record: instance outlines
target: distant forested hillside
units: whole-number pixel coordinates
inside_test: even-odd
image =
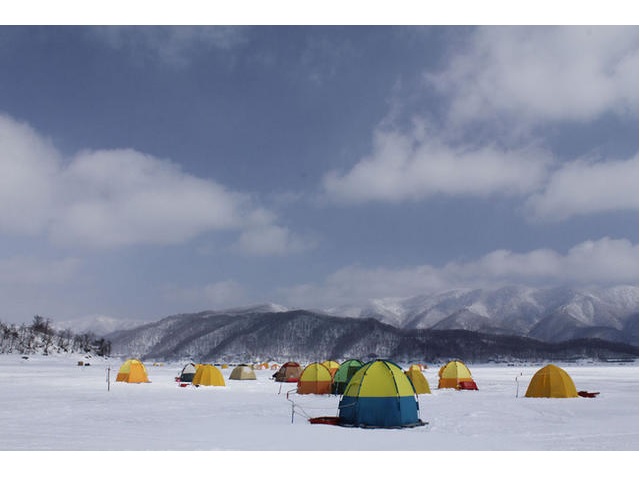
[[[490,361],[508,362],[518,360],[566,360],[589,359],[602,360],[638,358],[638,347],[594,338],[575,339],[554,343],[519,336],[488,334],[463,330],[402,329],[371,319],[338,317],[302,310],[282,312],[256,312],[228,313],[204,312],[171,316],[157,322],[108,335],[113,344],[113,355],[130,356],[161,360],[189,359],[212,362],[220,361],[241,362],[272,360],[322,361],[332,359],[358,358],[362,360],[377,358],[388,358],[400,361],[417,361],[434,362],[455,358],[477,362]]]

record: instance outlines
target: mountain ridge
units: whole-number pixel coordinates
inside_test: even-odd
[[[215,362],[250,362],[266,360],[285,361],[293,358],[299,361],[323,361],[329,358],[336,359],[358,358],[362,359],[389,358],[406,361],[436,362],[449,358],[463,358],[469,361],[501,361],[554,359],[558,360],[593,359],[609,360],[614,359],[632,360],[638,357],[638,346],[596,339],[574,339],[556,343],[545,342],[531,338],[509,335],[495,335],[466,330],[400,329],[371,318],[344,318],[303,310],[292,310],[285,312],[259,312],[234,315],[205,312],[176,315],[132,330],[117,332],[107,337],[111,343],[113,354],[159,360],[187,360]]]
[[[638,312],[638,286],[624,285],[606,288],[581,288],[557,287],[537,288],[513,285],[493,289],[457,289],[430,295],[423,295],[405,298],[379,299],[373,300],[362,306],[347,306],[330,308],[326,312],[338,316],[371,317],[401,328],[459,328],[476,331],[493,331],[533,337],[545,341],[554,341],[554,332],[534,328],[540,322],[551,321],[546,319],[555,317],[558,323],[576,323],[581,327],[608,327],[623,332],[625,319]]]
[[[606,289],[538,288],[510,286],[495,289],[459,289],[432,295],[424,295],[402,299],[376,299],[361,307],[353,306],[324,310],[289,309],[279,304],[264,304],[216,311],[212,310],[172,315],[158,321],[109,334],[115,352],[125,355],[152,356],[159,358],[194,357],[217,358],[221,356],[228,359],[255,356],[284,358],[288,356],[303,357],[313,356],[314,352],[323,352],[326,357],[385,355],[431,356],[434,351],[452,354],[481,355],[484,359],[533,355],[559,355],[556,345],[565,343],[577,356],[575,342],[583,342],[583,349],[597,348],[590,354],[611,357],[621,352],[638,351],[638,288],[634,286],[619,286]],[[465,350],[460,350],[456,345],[456,338],[464,338]],[[523,352],[518,352],[513,345],[519,345]]]

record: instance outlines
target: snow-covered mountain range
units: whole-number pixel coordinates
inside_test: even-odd
[[[281,362],[294,359],[304,363],[334,359],[358,358],[362,360],[385,358],[408,362],[424,361],[432,363],[460,357],[473,362],[502,361],[539,361],[546,359],[561,361],[582,359],[621,360],[632,360],[638,357],[638,347],[599,339],[579,339],[557,343],[545,342],[521,336],[494,335],[462,330],[400,329],[371,318],[365,319],[338,317],[305,310],[292,310],[285,312],[248,312],[233,315],[208,312],[176,315],[135,329],[112,334],[107,337],[111,343],[113,355],[141,358],[145,360],[188,360],[202,362],[253,362],[265,360]]]
[[[624,286],[600,290],[577,290],[566,288],[537,289],[513,286],[491,290],[457,290],[436,295],[371,301],[367,306],[334,308],[329,311],[291,310],[280,305],[270,304],[226,310],[173,315],[156,322],[108,334],[114,353],[159,358],[210,358],[281,357],[312,358],[320,353],[326,357],[411,356],[415,357],[460,355],[487,358],[525,358],[555,355],[565,358],[577,355],[590,355],[610,357],[628,349],[637,356],[638,336],[638,287]]]
[[[332,308],[324,311],[332,315],[360,318],[374,318],[399,328],[422,328],[444,330],[458,329],[489,333],[527,336],[546,341],[558,341],[581,337],[602,337],[617,341],[634,342],[630,336],[638,322],[638,287],[625,285],[607,288],[576,289],[565,287],[536,288],[520,286],[510,286],[493,289],[458,289],[431,295],[424,295],[407,298],[375,299],[364,305]]]

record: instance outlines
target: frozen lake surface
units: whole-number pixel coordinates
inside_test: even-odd
[[[440,365],[430,365],[424,372],[433,393],[419,396],[420,418],[429,424],[423,427],[390,430],[349,428],[309,423],[306,417],[337,416],[339,396],[289,395],[296,405],[296,414],[292,416],[292,402],[287,399],[287,392],[295,388],[295,384],[274,383],[271,370],[256,370],[257,380],[228,380],[231,368],[223,370],[226,387],[178,387],[174,379],[183,367],[183,363],[146,364],[151,384],[113,383],[122,361],[118,359],[32,356],[27,359],[12,355],[0,356],[0,426],[0,451],[9,452],[129,452],[134,451],[165,452],[161,458],[171,458],[179,452],[224,451],[233,456],[243,451],[268,453],[268,460],[276,455],[273,451],[446,452],[468,451],[555,452],[639,452],[639,389],[638,364],[559,364],[573,379],[577,389],[601,393],[595,398],[553,399],[524,398],[524,393],[533,374],[544,365],[468,365],[478,386],[478,391],[437,390],[437,373]],[[78,366],[78,360],[90,361],[91,366]],[[110,365],[111,384],[107,384],[107,369]]]

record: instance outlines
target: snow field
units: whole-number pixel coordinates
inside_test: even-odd
[[[514,452],[516,478],[525,478],[530,472],[520,464],[521,453],[555,455],[581,452],[578,464],[572,461],[572,475],[588,464],[587,476],[598,471],[589,461],[599,458],[612,469],[612,464],[623,467],[629,455],[637,461],[639,444],[638,402],[638,364],[561,365],[572,377],[578,390],[601,392],[596,398],[556,399],[523,398],[531,376],[545,364],[517,366],[468,364],[480,391],[437,390],[437,364],[424,371],[433,394],[419,396],[420,418],[429,425],[410,429],[362,429],[310,424],[306,417],[337,415],[338,396],[288,394],[296,405],[292,423],[292,404],[286,396],[296,385],[272,382],[272,370],[256,370],[257,381],[228,380],[231,368],[223,370],[226,387],[178,387],[174,380],[184,364],[146,365],[151,384],[127,384],[113,381],[122,362],[118,359],[91,359],[91,366],[77,366],[77,357],[22,357],[7,355],[0,357],[0,426],[0,450],[11,458],[35,451],[49,460],[53,451],[57,463],[73,452],[85,452],[107,462],[126,465],[133,451],[166,472],[189,460],[198,452],[230,459],[244,452],[252,452],[247,458],[266,459],[268,464],[279,455],[276,451],[297,451],[299,460],[315,455],[310,452],[325,451],[332,458],[344,458],[348,466],[354,454],[379,461],[376,451],[401,458],[411,452],[419,452],[419,457],[430,463],[466,450],[478,467],[496,456],[494,452]],[[241,460],[244,469],[255,468],[257,478],[270,474],[257,463]],[[626,453],[622,460],[610,460],[608,456]],[[291,464],[278,470],[283,475],[292,471]],[[374,467],[375,474],[383,473],[385,466]],[[107,369],[110,365],[111,384],[107,384]]]

